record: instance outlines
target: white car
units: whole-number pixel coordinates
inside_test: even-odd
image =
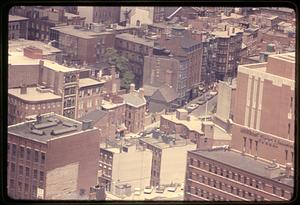
[[[195,109],[200,105],[197,104],[189,104],[191,105],[187,106],[187,110],[190,111],[194,110]]]
[[[151,194],[153,190],[153,187],[150,186],[146,186],[144,189],[144,193],[147,194]]]
[[[175,192],[177,188],[177,186],[171,186],[166,189],[170,192]]]

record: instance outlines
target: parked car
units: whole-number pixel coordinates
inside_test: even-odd
[[[165,189],[165,186],[161,185],[159,186],[157,186],[155,192],[158,193],[163,193]]]
[[[191,105],[187,106],[187,109],[189,112],[195,109],[200,105],[196,104],[189,104]]]
[[[144,189],[144,193],[147,194],[151,194],[153,190],[153,187],[151,186],[146,186]]]
[[[141,195],[141,191],[140,188],[135,188],[134,191],[134,195],[136,196],[140,196]]]
[[[206,101],[202,99],[198,100],[197,103],[198,105],[202,105],[206,103]]]
[[[178,186],[174,185],[169,187],[166,189],[170,192],[175,192],[177,189],[177,187]]]

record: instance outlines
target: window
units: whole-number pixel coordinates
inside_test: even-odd
[[[26,177],[29,177],[30,173],[30,171],[28,167],[25,168],[25,173]]]
[[[19,155],[20,153],[20,158],[24,158],[24,156],[25,148],[21,146],[20,148],[20,152]]]
[[[281,189],[281,197],[284,197],[284,191],[285,193],[284,189]]]
[[[12,179],[10,179],[10,188],[14,188],[15,186],[14,187],[15,183],[14,185],[14,180]]]
[[[37,162],[39,161],[39,155],[38,151],[35,150],[34,153],[34,161]]]
[[[288,135],[290,135],[290,127],[291,127],[289,122],[288,125]]]
[[[285,159],[287,162],[288,158],[288,150],[285,150]]]
[[[18,191],[21,192],[22,190],[22,182],[18,182]]]
[[[26,150],[26,159],[29,160],[30,160],[31,156],[31,150],[32,149],[28,148]]]
[[[45,153],[42,152],[41,155],[41,163],[44,164],[45,162]]]
[[[19,175],[23,175],[23,166],[20,165],[19,168]]]
[[[12,147],[12,155],[15,156],[16,156],[16,152],[17,148],[15,144],[13,144]]]
[[[291,109],[293,106],[293,97],[291,97],[290,106]]]
[[[244,137],[244,150],[246,147],[246,137]]]
[[[38,173],[36,169],[34,169],[34,171],[33,178],[36,179],[37,179],[37,173]]]
[[[250,150],[252,150],[252,139],[250,139]]]
[[[15,164],[13,163],[11,163],[11,172],[14,173],[15,173]]]
[[[29,190],[29,186],[26,182],[25,184],[25,192],[28,192]]]
[[[193,165],[193,160],[194,159],[190,158],[190,165]]]
[[[7,147],[7,151],[9,155],[10,147],[10,143],[8,143]]]
[[[276,194],[276,187],[274,186],[272,187],[273,191],[273,194]]]

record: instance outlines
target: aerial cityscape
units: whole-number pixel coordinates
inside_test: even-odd
[[[295,61],[296,15],[293,9],[281,7],[195,7],[59,6],[15,6],[9,10],[8,39],[7,193],[10,198],[21,200],[74,200],[203,201],[289,201],[294,197],[295,120]]]

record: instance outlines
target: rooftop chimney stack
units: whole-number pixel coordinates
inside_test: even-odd
[[[131,93],[134,92],[135,88],[135,84],[131,83],[133,84],[130,84],[130,88],[129,92]]]
[[[290,163],[286,163],[285,172],[286,177],[289,178],[292,176],[292,164]]]
[[[116,69],[115,65],[112,65],[111,68],[111,72],[112,80],[114,83],[116,76]]]
[[[20,94],[27,94],[27,86],[26,85],[22,85],[20,89]]]
[[[144,89],[142,88],[140,88],[138,94],[139,92],[139,97],[143,98],[144,96]]]

